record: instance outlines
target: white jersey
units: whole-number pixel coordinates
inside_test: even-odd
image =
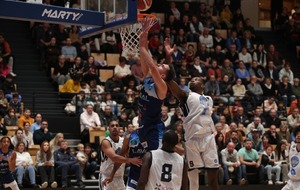
[[[210,134],[215,131],[215,129],[213,121],[211,116],[213,109],[213,101],[211,97],[209,96],[201,95],[197,93],[193,92],[190,92],[186,102],[185,104],[180,106],[183,114],[183,126],[185,130],[185,139],[188,140],[192,138],[194,134],[203,134],[210,133]]]
[[[163,149],[159,149],[157,150],[151,151],[152,155],[152,163],[150,169],[150,173],[148,182],[145,189],[148,190],[159,189],[163,189],[180,190],[181,188],[184,162],[182,157],[176,153],[171,153],[161,150]]]
[[[100,170],[100,174],[108,175],[108,177],[113,169],[114,163],[111,159],[107,157],[103,151],[101,151],[101,161]],[[108,140],[110,143],[113,149],[115,150],[116,154],[120,154],[123,144],[123,140],[125,140],[121,137],[119,137],[119,141],[118,142],[114,142],[109,136],[104,139],[104,140]],[[119,168],[115,174],[115,176],[123,176],[125,167],[125,164],[122,164],[120,168]]]
[[[290,171],[289,171],[288,175],[291,180],[300,180],[300,152],[297,151],[296,146],[297,144],[294,142],[292,142],[289,154],[290,167]]]

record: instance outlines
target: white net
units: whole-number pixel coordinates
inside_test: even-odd
[[[147,22],[148,24],[148,28],[145,29],[149,30],[155,23],[156,25],[157,20],[156,18],[146,17],[142,18],[140,18],[137,23],[130,25],[125,26],[119,29],[120,34],[122,41],[122,46],[123,50],[122,55],[129,56],[135,56],[139,55],[139,43],[140,35],[141,35],[143,31],[142,26],[143,23]]]

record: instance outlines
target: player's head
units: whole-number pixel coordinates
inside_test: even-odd
[[[0,141],[1,143],[2,148],[9,148],[11,144],[11,139],[7,136],[3,136]]]
[[[300,143],[300,127],[295,127],[293,131],[293,133],[295,137],[295,143]]]
[[[199,77],[194,77],[190,80],[189,87],[192,92],[203,93],[204,87],[204,85],[202,79]]]
[[[168,130],[164,133],[162,141],[163,146],[161,147],[164,149],[170,150],[173,150],[176,144],[178,144],[178,136],[175,132],[174,130]]]
[[[158,64],[158,70],[160,74],[162,79],[166,81],[169,81],[173,79],[173,77],[174,79],[176,75],[174,67],[172,65],[164,64]]]
[[[112,120],[109,125],[109,127],[110,135],[115,137],[118,136],[119,136],[119,131],[120,129],[118,121],[114,120]]]

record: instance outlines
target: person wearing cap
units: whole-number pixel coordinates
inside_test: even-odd
[[[253,149],[254,149],[259,153],[257,154],[261,154],[264,151],[263,146],[262,140],[261,137],[261,131],[257,129],[253,129],[252,128],[251,133],[248,134],[247,137],[252,140],[253,145]]]
[[[252,129],[256,129],[260,130],[263,135],[265,132],[264,127],[261,123],[261,119],[260,118],[256,116],[255,118],[254,116],[253,122],[252,122],[249,124],[248,124],[246,132],[248,137],[248,133],[250,133]]]
[[[245,141],[244,147],[239,150],[238,153],[239,159],[241,164],[242,172],[242,179],[243,177],[246,181],[247,179],[247,172],[256,173],[257,173],[259,183],[262,184],[264,184],[264,168],[261,164],[261,161],[259,157],[258,152],[254,149],[252,148],[253,146],[252,140],[248,138]]]

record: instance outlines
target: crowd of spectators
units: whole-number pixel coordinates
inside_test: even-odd
[[[276,44],[264,44],[264,40],[258,36],[249,18],[245,18],[241,11],[239,1],[223,1],[231,4],[207,5],[203,3],[196,4],[200,8],[195,12],[191,11],[189,2],[185,2],[182,9],[177,8],[176,2],[170,2],[170,7],[165,11],[166,21],[163,25],[155,26],[149,35],[149,50],[158,64],[166,61],[163,43],[165,38],[169,38],[175,50],[172,56],[172,63],[176,70],[176,80],[185,91],[189,92],[188,83],[191,78],[198,77],[205,81],[205,93],[213,98],[215,106],[212,116],[216,127],[215,135],[220,157],[220,183],[229,185],[233,183],[232,175],[236,175],[237,183],[244,184],[247,179],[247,172],[258,172],[258,182],[263,183],[267,179],[269,185],[273,184],[271,173],[276,173],[275,184],[282,184],[288,180],[287,150],[294,137],[292,132],[295,127],[300,125],[300,96],[299,77],[294,76],[291,65],[276,48]],[[67,176],[69,171],[75,173],[78,187],[83,187],[82,179],[87,178],[95,179],[94,173],[97,165],[97,157],[89,142],[89,129],[106,130],[110,121],[117,119],[126,135],[137,126],[139,89],[144,77],[142,73],[139,58],[128,55],[120,56],[119,62],[114,69],[114,75],[105,82],[101,81],[98,71],[99,67],[105,67],[105,64],[92,57],[90,52],[103,53],[121,53],[121,42],[118,32],[112,31],[86,39],[80,38],[77,26],[66,27],[60,24],[36,23],[32,26],[33,38],[41,56],[40,66],[54,82],[61,86],[60,93],[71,93],[73,97],[70,106],[76,108],[71,112],[80,115],[82,144],[78,144],[78,151],[76,158],[70,151],[62,133],[52,134],[48,129],[48,122],[42,119],[40,114],[36,114],[35,119],[31,118],[30,110],[26,109],[21,113],[20,108],[21,96],[17,94],[12,74],[4,69],[6,67],[5,56],[0,54],[1,77],[4,72],[9,73],[1,78],[0,105],[0,114],[4,119],[4,124],[0,126],[0,132],[5,136],[7,132],[4,126],[20,126],[11,140],[17,151],[17,164],[16,173],[23,173],[24,167],[28,170],[30,184],[36,184],[32,167],[33,163],[30,157],[18,158],[27,147],[33,144],[42,145],[37,155],[36,168],[41,177],[40,187],[57,187],[53,172],[59,172],[62,176],[60,184],[64,187],[68,186]],[[178,101],[170,94],[162,107],[162,118],[167,128],[176,130],[181,140],[176,147],[183,150],[184,135]],[[285,37],[296,45],[299,26],[300,10],[297,6],[296,11],[291,16],[285,8],[276,20],[276,29],[290,32]],[[226,38],[222,37],[220,29],[228,34]],[[17,178],[18,184],[22,186],[23,178]],[[46,5],[51,1],[45,0]]]

